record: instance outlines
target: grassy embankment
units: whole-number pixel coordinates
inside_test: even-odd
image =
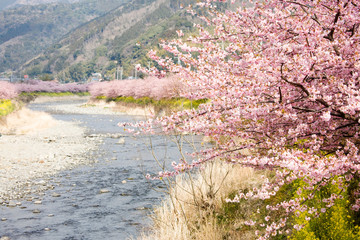
[[[96,97],[97,100],[104,100],[108,102],[112,101],[118,103],[124,104],[130,107],[140,107],[153,106],[156,112],[162,111],[163,110],[167,111],[168,110],[175,110],[186,109],[197,108],[200,104],[205,103],[209,100],[204,99],[196,100],[191,100],[183,98],[161,99],[158,100],[147,97],[139,98],[130,97],[126,97],[120,96],[122,97],[111,98],[100,96],[101,97]]]
[[[193,177],[179,176],[168,191],[168,198],[164,200],[160,206],[155,207],[152,217],[154,221],[149,233],[141,237],[142,240],[153,239],[177,239],[181,240],[194,239],[200,240],[211,239],[256,239],[255,231],[265,232],[265,228],[257,227],[257,228],[245,225],[245,221],[253,220],[260,224],[266,224],[273,221],[277,221],[286,216],[284,212],[271,212],[266,209],[266,205],[273,205],[313,193],[313,190],[304,191],[298,196],[298,189],[306,185],[303,180],[295,180],[292,184],[284,185],[276,195],[264,201],[256,200],[242,200],[238,203],[226,202],[226,199],[233,199],[239,190],[245,193],[252,189],[261,185],[263,175],[271,179],[274,174],[270,171],[255,171],[251,169],[219,162],[207,164],[204,170],[200,170]],[[333,192],[344,197],[335,201],[335,205],[317,218],[313,217],[306,211],[293,214],[288,222],[288,233],[283,232],[273,239],[311,240],[324,239],[342,239],[351,240],[360,239],[360,214],[351,210],[349,205],[355,201],[349,197],[353,186],[357,185],[360,181],[354,181],[352,186],[344,190],[340,190],[337,185],[331,184],[321,187],[320,191],[315,193],[314,198],[307,202],[308,206],[316,208],[319,212],[328,204],[321,200],[330,197]],[[296,224],[303,225],[303,229],[296,232],[292,226]],[[268,223],[265,219],[266,215],[271,218]]]

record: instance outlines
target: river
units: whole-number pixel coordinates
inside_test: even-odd
[[[8,236],[11,240],[35,239],[39,240],[74,239],[123,239],[136,238],[139,234],[150,222],[148,215],[153,206],[160,203],[164,193],[160,191],[155,191],[154,188],[165,189],[160,181],[148,181],[143,175],[147,173],[155,173],[161,170],[154,159],[153,155],[149,149],[149,138],[144,136],[133,137],[122,130],[116,123],[142,120],[141,117],[136,117],[123,114],[97,114],[61,111],[64,107],[74,108],[84,104],[85,100],[55,102],[33,103],[28,106],[32,110],[50,113],[55,119],[66,121],[74,121],[86,128],[88,137],[99,137],[101,141],[96,151],[88,153],[88,157],[92,159],[93,164],[82,166],[62,172],[48,179],[53,188],[31,197],[41,200],[41,204],[36,204],[32,201],[21,200],[22,205],[12,208],[5,206],[0,206],[0,232],[0,236]],[[166,166],[180,157],[177,145],[166,137],[161,135],[151,136],[152,148],[161,161],[165,161]],[[191,148],[185,145],[184,149]]]

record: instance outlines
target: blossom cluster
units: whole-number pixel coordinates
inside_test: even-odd
[[[14,98],[18,95],[18,91],[16,87],[12,84],[6,81],[0,81],[0,99],[10,99]]]
[[[182,87],[177,77],[175,76],[165,78],[149,77],[144,79],[126,80],[118,80],[107,82],[101,82],[92,84],[89,88],[89,92],[93,97],[102,96],[113,98],[120,97],[120,96],[137,98],[148,97],[156,99],[169,98],[175,97],[179,96],[179,92]]]
[[[187,110],[159,118],[151,122],[133,125],[142,131],[151,133],[153,128],[160,126],[165,133],[192,133],[211,137],[217,143],[208,150],[195,153],[197,160],[186,162],[183,158],[178,164],[173,164],[175,170],[162,173],[165,177],[174,175],[193,168],[213,159],[218,158],[259,169],[271,169],[277,173],[274,181],[265,181],[262,187],[248,193],[239,193],[234,200],[247,199],[267,199],[276,194],[281,186],[291,183],[298,179],[305,181],[304,191],[315,192],[336,179],[342,183],[338,186],[345,188],[358,178],[360,170],[359,136],[360,121],[360,4],[356,1],[342,0],[298,1],[266,0],[253,3],[251,7],[243,6],[234,11],[219,12],[212,6],[210,0],[200,4],[207,8],[210,17],[202,18],[211,26],[211,31],[198,24],[199,36],[190,36],[187,40],[178,39],[162,44],[163,48],[177,57],[182,64],[178,64],[169,58],[160,59],[153,50],[150,56],[168,71],[178,73],[186,87],[193,91],[181,91],[182,97],[202,99],[211,99],[210,103],[200,105],[198,109]],[[340,195],[334,195],[323,200],[327,205],[319,209],[312,209],[306,204],[315,194],[308,195],[267,207],[269,211],[283,211],[289,215],[298,212],[309,212],[315,217],[327,210]],[[259,235],[259,239],[266,239],[279,234],[290,232],[283,219],[270,221],[268,217],[262,225],[264,233]],[[352,210],[360,210],[360,186],[356,186],[353,195]],[[249,149],[252,155],[244,154],[243,149]],[[302,226],[295,225],[294,230],[300,230]],[[256,223],[249,220],[249,226]]]
[[[24,92],[28,93],[33,92],[51,92],[55,93],[64,92],[73,92],[71,93],[87,92],[88,90],[89,84],[85,84],[71,83],[63,84],[53,81],[29,80],[31,81],[24,83],[16,83],[15,86],[18,92]]]

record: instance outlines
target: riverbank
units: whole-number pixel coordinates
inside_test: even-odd
[[[41,112],[33,111],[24,107],[16,111],[1,119],[0,124],[0,133],[2,133],[0,140],[0,203],[12,205],[10,200],[22,198],[36,191],[50,187],[43,180],[39,181],[39,179],[51,176],[63,170],[69,169],[79,165],[92,163],[87,154],[96,148],[97,143],[99,139],[86,136],[86,129],[75,123],[56,120],[48,114]],[[49,99],[43,98],[39,98],[34,101],[49,101]],[[39,185],[34,191],[33,185]],[[51,101],[55,101],[59,99],[51,99]]]
[[[87,106],[92,107],[90,106],[94,106],[99,107],[104,109],[108,109],[114,112],[127,114],[128,115],[150,116],[152,116],[155,114],[155,110],[154,106],[150,105],[146,106],[138,106],[134,104],[125,104],[121,102],[109,101],[104,100],[106,99],[95,99],[93,98],[88,100]]]

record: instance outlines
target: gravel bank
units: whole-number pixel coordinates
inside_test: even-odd
[[[0,121],[0,131],[3,135],[0,138],[0,203],[7,202],[11,199],[16,199],[24,197],[34,191],[34,185],[38,186],[36,191],[43,189],[49,188],[44,180],[39,180],[53,175],[62,170],[69,169],[82,164],[88,164],[94,161],[88,157],[91,151],[96,149],[97,144],[101,141],[100,137],[86,136],[86,128],[80,127],[77,123],[60,121],[54,119],[48,114],[29,110],[24,108]],[[81,108],[74,106],[73,111]],[[42,101],[45,99],[40,99],[37,101]]]

